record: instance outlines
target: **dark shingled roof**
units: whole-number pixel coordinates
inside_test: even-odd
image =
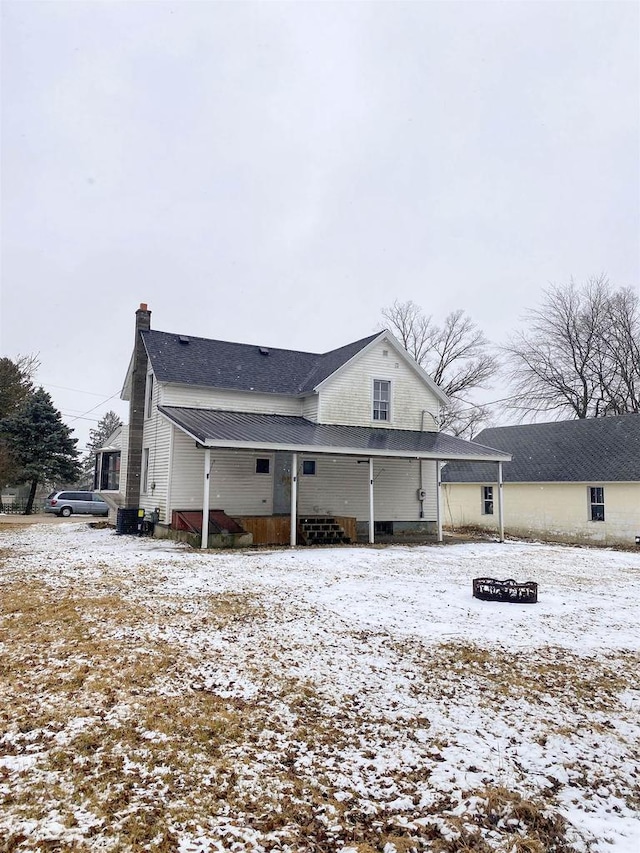
[[[513,460],[503,465],[504,482],[587,482],[640,481],[640,414],[628,414],[622,416],[492,428],[482,431],[477,437],[477,441],[511,453]],[[476,463],[450,463],[443,470],[443,482],[483,482],[496,480],[494,467]]]
[[[332,450],[360,454],[415,457],[419,455],[436,459],[461,458],[508,459],[507,455],[476,443],[438,432],[426,432],[370,427],[317,424],[301,417],[165,406],[160,406],[159,411],[203,444],[226,446],[237,441],[258,449],[266,449],[276,445],[292,449],[299,448],[328,452]]]
[[[317,354],[186,336],[153,330],[141,332],[154,374],[159,381],[235,390],[298,395],[311,392],[315,386],[334,372],[381,334],[380,332],[324,354]]]

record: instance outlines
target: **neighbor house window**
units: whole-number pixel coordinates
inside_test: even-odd
[[[493,490],[493,486],[482,486],[482,513],[488,515],[492,515],[494,510]]]
[[[148,489],[149,458],[149,448],[143,448],[142,465],[142,478],[141,489],[142,493],[147,493]]]
[[[390,388],[391,382],[387,380],[374,380],[373,385],[373,420],[378,421],[390,421]]]
[[[119,488],[119,482],[121,451],[114,451],[101,453],[100,476],[98,487],[100,490],[111,491],[117,491]]]
[[[604,487],[590,487],[589,491],[590,505],[590,517],[592,521],[605,521],[604,493]]]
[[[145,410],[146,418],[150,418],[152,414],[153,394],[154,376],[152,372],[147,375],[146,392],[146,403]]]
[[[270,468],[270,462],[269,458],[256,458],[256,474],[269,474]]]
[[[316,460],[303,460],[302,471],[303,475],[316,475]]]

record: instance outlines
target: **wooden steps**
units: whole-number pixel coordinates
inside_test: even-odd
[[[298,525],[300,544],[313,545],[325,545],[348,544],[352,541],[345,533],[343,527],[338,523],[334,517],[326,516],[304,516],[298,518]]]

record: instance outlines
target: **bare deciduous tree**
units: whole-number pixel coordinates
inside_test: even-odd
[[[388,327],[397,336],[404,347],[452,400],[452,405],[445,411],[440,425],[458,435],[476,432],[481,422],[487,419],[488,413],[484,407],[471,407],[459,399],[462,394],[484,386],[498,371],[498,361],[489,349],[489,343],[482,332],[462,309],[449,314],[441,326],[437,325],[430,316],[425,315],[422,309],[412,301],[402,302],[396,301],[381,313],[388,322]]]
[[[527,328],[513,336],[505,348],[514,395],[512,406],[524,417],[542,411],[555,413],[560,416],[570,413],[577,419],[640,411],[640,313],[637,295],[630,289],[614,290],[604,275],[590,279],[580,288],[572,281],[566,285],[553,285],[547,290],[541,307],[529,310],[525,317]]]

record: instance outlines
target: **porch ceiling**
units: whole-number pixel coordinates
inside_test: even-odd
[[[297,452],[432,459],[437,460],[510,461],[510,454],[443,433],[341,425],[316,424],[302,417],[274,415],[180,407],[159,406],[162,415],[203,446],[261,450],[288,450]]]

